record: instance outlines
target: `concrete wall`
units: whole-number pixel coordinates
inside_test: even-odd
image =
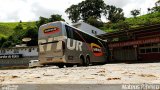
[[[38,56],[36,57],[27,57],[23,58],[9,59],[0,59],[0,67],[4,67],[15,66],[28,66],[29,65],[29,61],[32,60],[38,60]]]

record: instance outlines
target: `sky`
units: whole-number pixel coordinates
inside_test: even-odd
[[[85,1],[83,0],[0,0],[0,22],[19,22],[20,20],[23,22],[33,21],[38,20],[40,16],[47,17],[47,19],[50,15],[54,14],[58,14],[62,15],[62,17],[67,21],[65,22],[71,23],[67,16],[68,16],[65,12],[65,10],[73,4],[77,4],[82,1]],[[125,17],[131,17],[130,12],[131,10],[136,9],[140,9],[141,11],[141,15],[146,14],[147,12],[147,8],[150,8],[154,6],[157,0],[104,0],[104,2],[108,5],[114,5],[123,9],[124,11]],[[106,21],[106,20],[103,16],[102,21]]]

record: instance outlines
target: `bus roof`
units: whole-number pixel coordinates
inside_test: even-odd
[[[69,26],[73,28],[82,32],[93,37],[103,41],[105,42],[107,42],[99,38],[88,33],[80,29],[69,25]],[[63,23],[67,25],[68,25],[67,23],[63,22],[61,23]]]
[[[99,38],[88,33],[82,30],[69,25],[69,24],[63,21],[54,21],[56,22],[52,22],[41,25],[40,27],[44,27],[43,26],[53,23],[51,24],[55,23],[59,23],[70,26],[71,27],[82,32],[91,36],[97,39],[101,40],[105,42],[108,42],[106,41],[105,41]]]

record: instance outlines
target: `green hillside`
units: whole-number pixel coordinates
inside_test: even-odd
[[[156,24],[160,24],[160,12],[156,12],[156,13],[147,14],[142,16],[140,16],[136,18],[127,18],[125,21],[129,23],[131,26],[132,24],[132,27],[144,25]]]
[[[137,18],[126,18],[125,21],[123,21],[116,23],[104,23],[104,26],[99,29],[101,29],[107,32],[112,32],[117,31],[123,29],[130,29],[139,27],[153,24],[160,24],[160,12],[154,12],[156,13],[152,13],[136,17]],[[13,29],[20,23],[18,22],[10,22],[6,23],[0,22],[0,38],[3,37],[7,38],[8,36],[9,38],[10,34],[11,36],[14,31]],[[22,22],[23,29],[26,29],[27,26],[35,26],[35,22]]]
[[[147,14],[145,15],[139,16],[135,18],[131,17],[133,18],[126,18],[125,21],[123,21],[116,23],[105,23],[103,27],[101,27],[101,29],[107,32],[113,32],[119,30],[123,29],[121,30],[128,29],[132,29],[148,25],[156,24],[160,24],[160,12],[156,12],[154,13]]]
[[[20,23],[18,22],[4,22],[6,23],[0,22],[0,38],[3,37],[7,38],[8,36],[13,35],[11,34],[15,31],[13,29]],[[22,22],[22,25],[25,30],[27,26],[35,26],[35,22]]]

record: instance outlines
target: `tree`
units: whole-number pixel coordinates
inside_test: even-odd
[[[54,14],[53,15],[52,14],[48,20],[48,22],[61,21],[65,21],[62,17],[62,15]]]
[[[3,43],[1,48],[7,48],[12,46],[12,42],[11,41],[7,41]]]
[[[76,23],[77,22],[81,19],[80,14],[80,7],[77,5],[73,5],[71,6],[68,8],[67,8],[65,12],[70,15],[69,16],[68,15],[69,19],[71,19],[72,23]]]
[[[81,1],[83,2],[79,3],[81,15],[82,16],[82,20],[87,21],[87,20],[89,17],[93,17],[97,19],[100,19],[101,17],[101,13],[102,13],[104,9],[106,4],[105,4],[103,0],[88,0],[84,1]]]
[[[103,27],[103,22],[102,21],[98,21],[97,19],[93,17],[89,17],[87,20],[87,24],[88,22],[89,24],[94,26],[98,28],[101,27]]]
[[[156,7],[160,6],[160,0],[158,0],[155,4]]]
[[[160,12],[160,0],[159,0],[155,3],[155,7],[153,7],[154,11],[156,12]]]
[[[24,29],[23,28],[23,27],[21,23],[19,23],[14,29],[15,32],[19,32]]]
[[[57,14],[53,14],[49,17],[51,18],[39,17],[39,21],[36,22],[36,25],[38,28],[42,25],[50,22],[59,21],[65,21],[62,17],[61,15]]]
[[[135,9],[131,11],[131,16],[132,14],[134,18],[138,15],[140,14],[140,10],[136,9]]]
[[[0,40],[0,47],[2,47],[3,43],[6,42],[6,38],[2,37]]]
[[[123,9],[115,7],[116,6],[110,5],[108,5],[105,7],[104,14],[107,18],[109,20],[111,21],[109,22],[115,23],[122,20],[125,20],[124,13],[123,14]]]
[[[38,29],[36,27],[32,27],[28,26],[26,30],[26,32],[24,36],[22,37],[25,38],[31,38],[31,42],[30,40],[27,44],[27,46],[34,46],[38,45]]]
[[[44,24],[48,23],[48,19],[44,17],[41,17],[40,15],[39,19],[40,20],[36,22],[36,26],[39,27]]]
[[[83,1],[80,3],[76,5],[73,5],[68,8],[67,8],[65,12],[70,15],[68,16],[70,20],[71,19],[73,23],[74,21],[74,23],[79,21],[80,20],[87,21],[89,17],[93,17],[97,19],[100,19],[101,18],[101,14],[102,14],[105,7],[105,4],[103,0],[87,0]]]

